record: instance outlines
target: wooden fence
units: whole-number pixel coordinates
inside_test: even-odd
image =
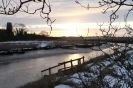
[[[83,55],[83,57],[72,60],[66,61],[58,64],[58,65],[51,67],[47,69],[42,70],[41,73],[45,73],[44,72],[48,71],[49,74],[47,75],[51,75],[52,74],[52,70],[58,67],[64,66],[62,67],[64,68],[58,69],[58,73],[60,71],[62,71],[73,68],[73,67],[78,66],[84,63],[85,62],[84,57]],[[72,63],[76,61],[77,61],[77,64],[76,65]],[[68,68],[67,65],[69,62],[70,64],[70,66]]]

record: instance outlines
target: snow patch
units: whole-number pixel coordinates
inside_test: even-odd
[[[46,43],[41,43],[39,44],[38,44],[37,48],[43,48],[49,45]]]
[[[102,63],[106,66],[110,65],[112,63],[109,61],[103,61]]]
[[[75,83],[78,84],[82,83],[81,82],[80,78],[79,80],[79,75],[81,75],[76,73],[72,75],[70,80]]]
[[[93,63],[89,63],[88,65],[87,63],[87,67],[89,67],[93,65]]]
[[[121,66],[114,65],[113,67],[115,71],[118,75],[121,75],[126,74],[126,69],[123,67],[119,67]]]
[[[73,83],[81,85],[79,84],[82,84],[82,80],[85,84],[88,84],[89,81],[91,81],[97,77],[97,75],[92,74],[94,73],[83,72],[79,72],[81,73],[76,73],[71,76],[69,80],[71,80]]]
[[[133,54],[133,50],[131,50],[126,53],[128,55],[129,55]]]
[[[66,85],[61,84],[54,87],[55,88],[73,88],[71,87],[67,85]]]
[[[111,76],[107,75],[108,76],[105,76],[103,80],[108,83],[111,88],[115,85],[116,82],[117,84],[117,79]]]

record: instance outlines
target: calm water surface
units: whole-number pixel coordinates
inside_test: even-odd
[[[15,88],[19,86],[23,85],[29,82],[34,81],[40,78],[41,77],[41,73],[40,71],[49,67],[52,66],[56,65],[61,62],[70,60],[71,59],[75,59],[80,57],[85,56],[86,61],[87,60],[92,57],[97,56],[101,54],[101,52],[91,52],[90,54],[90,50],[86,49],[88,50],[84,50],[84,52],[75,52],[72,54],[68,54],[68,50],[66,55],[65,52],[63,50],[59,52],[64,52],[64,54],[59,53],[55,55],[54,54],[52,55],[44,56],[37,58],[38,57],[34,58],[21,60],[16,61],[3,65],[0,66],[0,88]],[[9,58],[7,59],[14,58],[19,58],[19,59],[23,56],[19,55],[14,55],[16,56],[6,56],[2,58]],[[35,52],[30,52],[29,54],[24,54],[24,56],[28,55],[31,53],[33,53],[37,55],[38,55],[38,52],[41,52],[42,54],[42,51],[33,51]],[[58,50],[54,50],[52,51],[48,51],[45,53],[50,52],[58,52]],[[83,51],[83,50],[84,49],[80,50]]]

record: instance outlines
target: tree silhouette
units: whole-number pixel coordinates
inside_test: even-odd
[[[93,4],[88,1],[88,5],[86,6],[81,3],[79,2],[81,1],[76,0],[75,2],[81,6],[88,9],[88,10],[91,9],[102,9],[102,13],[105,14],[109,14],[109,22],[108,29],[102,28],[104,26],[103,22],[102,24],[99,24],[100,28],[101,33],[102,31],[103,36],[108,36],[112,37],[116,35],[115,34],[124,29],[125,31],[126,29],[125,35],[122,36],[129,35],[127,36],[131,35],[132,36],[133,31],[131,26],[128,24],[127,23],[129,15],[133,10],[133,1],[131,0],[103,0],[91,1],[97,4],[95,5]],[[115,27],[113,23],[117,21],[118,20],[120,15],[119,12],[122,10],[124,9],[122,8],[126,8],[124,14],[125,12],[124,17],[123,19],[125,23],[125,27],[122,28],[117,25]]]
[[[0,14],[7,15],[13,15],[19,12],[21,12],[29,14],[34,14],[38,13],[42,19],[44,19],[47,24],[51,29],[52,32],[52,23],[56,20],[52,20],[50,17],[51,9],[51,5],[49,1],[50,0],[0,0]],[[34,4],[35,6],[34,6],[35,8],[33,8],[33,6]],[[39,6],[39,7],[36,8],[36,6]]]
[[[104,28],[104,23],[98,24],[99,25],[99,29],[101,32],[103,37],[98,36],[99,40],[102,38],[107,39],[112,37],[116,38],[118,32],[121,31],[123,32],[123,34],[121,38],[128,37],[129,39],[128,41],[122,44],[116,43],[112,43],[108,42],[106,45],[111,47],[110,49],[114,52],[113,56],[112,56],[105,52],[99,47],[99,48],[104,54],[109,56],[109,57],[104,59],[108,60],[111,64],[107,66],[103,64],[104,60],[101,60],[102,63],[100,64],[99,65],[99,61],[97,61],[93,63],[95,67],[93,68],[96,68],[94,71],[94,75],[95,74],[99,74],[100,75],[96,78],[97,79],[91,82],[93,83],[88,83],[90,82],[90,73],[92,76],[93,77],[91,69],[87,69],[88,73],[84,72],[84,74],[89,80],[84,80],[85,78],[79,74],[80,77],[83,77],[79,80],[81,80],[83,87],[84,88],[92,88],[90,87],[99,88],[120,88],[124,87],[127,88],[131,88],[133,87],[132,83],[133,81],[133,77],[129,74],[131,74],[130,71],[131,70],[133,69],[127,66],[129,65],[124,63],[127,61],[131,62],[128,60],[133,58],[127,56],[128,52],[128,51],[133,50],[133,49],[132,45],[130,45],[130,37],[133,37],[133,30],[132,26],[131,26],[127,23],[128,21],[128,17],[130,13],[132,16],[133,6],[133,0],[97,0],[97,6],[95,6],[90,3],[86,6],[85,6],[79,1],[76,0],[75,2],[81,6],[88,9],[103,9],[102,13],[105,14],[109,14],[109,20],[108,25],[106,24],[108,27]],[[121,66],[121,67],[127,69],[126,74],[128,74],[128,77],[120,70],[119,69],[120,73],[118,74],[122,74],[121,77],[114,72],[111,73],[112,68],[112,62],[113,62],[116,67],[116,65]],[[118,17],[122,14],[119,14],[119,10],[120,12],[125,6],[126,10],[124,13],[125,15],[125,17],[123,19],[124,24],[123,27],[117,26],[119,25],[114,25],[117,20],[121,18]],[[107,76],[108,75],[118,78],[113,87],[109,87],[112,85],[109,83],[113,80],[111,79],[110,78],[110,82],[103,80],[105,76]],[[123,85],[125,84],[120,82],[124,80],[127,84],[128,85]],[[95,72],[95,70],[100,71],[96,73]],[[129,54],[132,56],[132,53]],[[90,67],[87,68],[91,68],[91,65]],[[129,80],[127,79],[132,78]],[[106,69],[102,69],[104,68],[106,68]],[[94,76],[93,80],[95,78]],[[93,1],[96,2],[95,0]],[[95,50],[94,48],[93,50]],[[98,64],[96,64],[97,62]],[[91,84],[91,86],[89,85]],[[131,64],[130,65],[131,67]],[[102,67],[103,65],[103,68]]]
[[[49,1],[43,0],[0,0],[0,14],[10,15],[14,15],[15,14],[18,12],[23,12],[31,14],[37,13],[35,12],[40,11],[40,14],[47,14],[48,15],[51,11],[51,9]],[[42,3],[41,7],[36,9],[33,11],[29,8],[29,5],[32,4],[40,4],[38,3]],[[44,12],[44,9],[47,8],[50,10],[48,12]]]

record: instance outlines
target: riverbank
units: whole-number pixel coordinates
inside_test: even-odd
[[[63,88],[64,85],[64,88],[117,88],[115,87],[122,88],[132,88],[133,84],[132,85],[133,80],[132,75],[133,73],[132,68],[133,64],[133,60],[132,55],[133,57],[133,51],[126,51],[128,52],[123,51],[120,53],[115,53],[109,56],[107,55],[100,56],[95,58],[93,58],[85,63],[72,69],[66,70],[62,72],[48,76],[45,76],[40,79],[40,80],[26,84],[26,85],[19,87],[22,88]],[[125,52],[124,53],[124,54],[121,53]]]
[[[56,65],[61,62],[66,61],[73,59],[75,59],[84,56],[86,57],[85,60],[89,60],[92,57],[100,55],[100,51],[98,51],[92,52],[92,50],[88,48],[84,49],[85,48],[81,48],[77,50],[65,49],[55,49],[47,50],[31,51],[24,54],[18,55],[19,54],[9,56],[7,57],[1,57],[1,61],[3,59],[5,59],[6,62],[9,58],[9,63],[2,64],[0,67],[0,84],[2,88],[15,88],[17,87],[33,81],[37,80],[41,78],[41,70],[46,69],[49,67]],[[109,47],[102,46],[100,47],[107,48]],[[67,52],[70,53],[70,54],[65,53]],[[34,57],[32,59],[32,56],[36,56]],[[62,54],[60,53],[65,52]],[[74,54],[71,54],[72,52]],[[107,50],[106,48],[105,50]],[[53,52],[53,56],[52,54]],[[7,84],[9,85],[6,85]]]
[[[70,41],[65,41],[61,40],[63,41],[12,41],[4,42],[0,42],[0,55],[5,56],[3,55],[8,55],[21,54],[25,53],[29,51],[38,50],[45,50],[56,49],[60,48],[65,49],[71,49],[71,50],[79,48],[90,48],[96,46],[100,46],[105,43],[99,42],[92,42],[86,41],[88,42],[84,43],[80,41],[76,42]]]
[[[87,65],[91,63],[94,63],[100,61],[101,61],[109,57],[108,55],[104,55],[97,57],[93,58],[90,60],[84,63],[79,66],[74,67],[73,69],[69,69],[61,72],[59,73],[54,74],[49,76],[45,76],[38,80],[27,84],[23,86],[19,87],[20,88],[53,88],[57,85],[61,84],[65,84],[73,86],[74,84],[70,82],[66,83],[65,80],[68,79],[69,79],[69,77],[73,74],[77,73],[78,72],[84,72],[86,69],[87,71],[86,66]]]
[[[89,48],[83,48],[69,49],[64,49],[58,48],[56,49],[42,50],[29,51],[23,54],[18,54],[8,55],[4,56],[6,55],[0,55],[0,65],[10,63],[16,61],[24,60],[27,59],[31,59],[43,57],[54,56],[64,54],[72,54],[81,53],[85,53],[92,52],[92,49],[91,48],[98,50],[96,51],[101,51],[97,48],[99,47],[93,47]],[[102,45],[101,48],[102,49],[108,48],[108,46],[106,46]]]

